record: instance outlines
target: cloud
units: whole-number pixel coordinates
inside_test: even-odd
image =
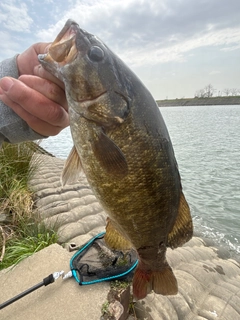
[[[129,65],[149,88],[153,91],[156,98],[163,96],[191,96],[195,90],[210,81],[215,81],[218,88],[238,86],[239,80],[240,24],[240,0],[201,0],[197,1],[189,0],[70,0],[61,1],[45,0],[40,1],[28,0],[1,0],[0,5],[0,35],[2,42],[0,56],[0,60],[21,52],[37,41],[53,41],[66,22],[70,18],[78,22],[80,27],[97,36]],[[209,73],[218,69],[222,74],[219,76]]]
[[[4,52],[6,58],[9,57],[13,56],[18,50],[19,46],[18,44],[14,39],[10,40],[11,38],[11,37],[9,33],[10,32],[6,32],[0,31],[1,47],[1,51]]]
[[[225,50],[237,48],[240,41],[240,1],[229,0],[227,4],[221,0],[216,0],[208,1],[204,0],[196,2],[191,0],[177,1],[173,4],[171,0],[127,0],[129,1],[121,0],[102,0],[100,1],[76,1],[72,3],[72,7],[66,12],[62,16],[60,20],[55,16],[56,22],[48,27],[40,30],[37,35],[40,40],[48,41],[52,41],[56,36],[68,18],[76,20],[82,28],[98,36],[114,51],[128,63],[139,65],[143,63],[151,65],[157,63],[163,63],[171,61],[183,62],[187,59],[187,55],[193,50],[201,47],[212,46],[223,46]]]
[[[221,71],[217,70],[214,70],[210,72],[209,75],[216,75],[221,74]]]
[[[227,48],[222,48],[221,50],[226,52],[231,51],[239,50],[240,48],[240,44],[236,45],[234,45],[226,47]]]
[[[22,2],[18,3],[14,1],[8,1],[6,4],[3,0],[0,4],[1,11],[0,14],[0,21],[1,25],[7,29],[7,30],[19,32],[28,32],[30,31],[30,27],[33,21],[28,14],[28,8],[26,4]]]

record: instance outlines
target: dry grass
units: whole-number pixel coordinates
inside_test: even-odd
[[[17,225],[20,218],[32,215],[33,202],[32,199],[32,192],[28,186],[28,180],[37,168],[37,163],[32,161],[32,157],[35,152],[29,148],[26,143],[16,145],[4,144],[0,152],[0,214],[7,216],[7,221],[12,225]]]
[[[33,192],[29,187],[28,182],[38,167],[38,162],[34,156],[38,148],[31,142],[27,142],[14,145],[8,144],[4,144],[0,150],[0,259],[0,269],[8,266],[21,260],[21,255],[24,251],[24,257],[32,253],[39,249],[52,243],[56,242],[56,234],[53,229],[50,231],[43,226],[41,226],[34,210],[34,203],[32,199]],[[27,249],[29,247],[29,251],[26,255]],[[12,251],[14,248],[14,255]],[[42,231],[44,235],[42,237]]]

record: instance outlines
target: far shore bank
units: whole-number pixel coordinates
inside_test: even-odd
[[[240,105],[240,96],[235,96],[233,97],[221,97],[201,98],[190,98],[176,99],[172,99],[158,100],[156,101],[160,108],[161,107],[182,106],[195,106],[216,105]]]

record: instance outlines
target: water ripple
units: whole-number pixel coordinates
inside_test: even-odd
[[[183,187],[190,206],[194,220],[195,230],[204,236],[213,239],[220,245],[227,247],[231,253],[240,255],[240,150],[239,146],[240,136],[239,124],[240,116],[240,106],[203,106],[199,107],[160,108],[166,122],[174,146],[175,152],[182,178]]]

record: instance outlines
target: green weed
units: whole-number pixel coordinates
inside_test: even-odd
[[[18,226],[17,230],[13,234],[12,238],[8,239],[7,243],[4,257],[2,262],[0,262],[0,270],[19,263],[19,262],[33,254],[50,245],[57,242],[58,238],[57,232],[53,226],[53,228],[47,227],[43,223],[39,223],[35,220],[31,219],[32,220],[27,221],[22,220],[21,225],[22,227]]]

